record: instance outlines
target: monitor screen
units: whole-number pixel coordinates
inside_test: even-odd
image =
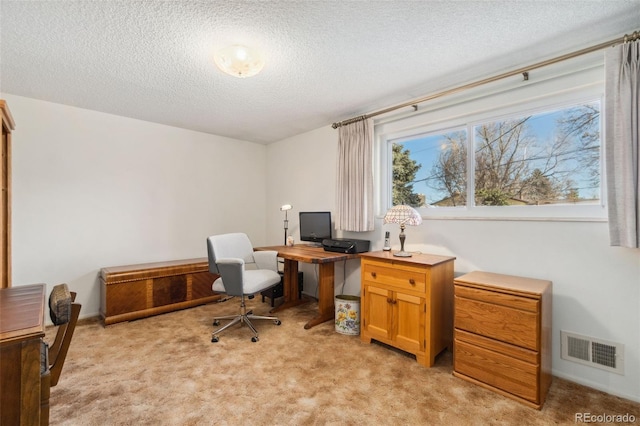
[[[332,238],[332,233],[331,212],[299,212],[300,238],[303,241],[308,241],[316,243],[322,243],[323,240]]]

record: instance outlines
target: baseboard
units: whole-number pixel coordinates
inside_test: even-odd
[[[640,395],[633,395],[627,394],[623,392],[619,392],[614,389],[609,388],[601,385],[601,384],[587,380],[583,378],[578,377],[561,373],[557,371],[553,371],[552,374],[553,376],[594,389],[600,391],[632,401],[640,403]]]

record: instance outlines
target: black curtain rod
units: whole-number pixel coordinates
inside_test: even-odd
[[[331,124],[335,130],[339,127],[370,118],[396,110],[407,107],[412,107],[417,111],[417,104],[473,88],[499,80],[517,75],[522,73],[528,80],[528,72],[532,70],[590,53],[622,43],[633,41],[640,39],[640,31],[634,31],[632,34],[623,36],[613,40],[557,57],[540,62],[511,71],[460,86],[397,105],[373,112]]]

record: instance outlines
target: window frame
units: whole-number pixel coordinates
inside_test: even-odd
[[[380,177],[376,181],[376,197],[377,215],[382,216],[391,207],[392,175],[392,143],[413,137],[412,136],[445,132],[454,129],[467,128],[467,207],[457,207],[417,208],[423,218],[444,219],[530,220],[573,221],[607,221],[604,149],[604,65],[602,56],[592,56],[570,64],[557,64],[541,71],[534,81],[524,82],[512,79],[508,81],[495,83],[479,89],[471,89],[469,93],[454,95],[420,108],[420,113],[407,113],[389,118],[382,118],[376,121],[375,132],[376,149],[374,157],[376,174]],[[584,204],[566,204],[531,206],[475,206],[475,176],[473,150],[474,144],[474,126],[491,121],[549,111],[596,100],[600,101],[600,199],[598,203]]]

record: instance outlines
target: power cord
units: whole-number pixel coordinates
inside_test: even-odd
[[[340,294],[344,294],[344,289],[346,282],[346,259],[344,259],[342,263],[343,263],[343,276],[341,289]]]

